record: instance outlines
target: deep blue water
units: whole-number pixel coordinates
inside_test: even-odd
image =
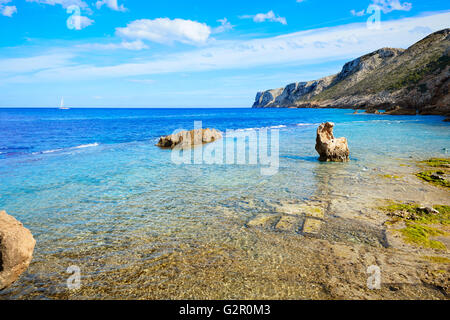
[[[448,124],[442,123],[442,117],[436,116],[397,116],[393,117],[378,115],[362,114],[355,116],[349,110],[327,109],[144,109],[73,109],[69,110],[49,109],[31,109],[0,109],[0,158],[5,159],[34,153],[45,152],[94,144],[110,144],[153,141],[162,135],[168,134],[179,128],[193,129],[193,121],[203,121],[203,127],[213,127],[223,131],[230,129],[259,128],[283,125],[292,126],[299,124],[318,124],[326,120],[338,123],[352,123],[358,126],[363,126],[376,122],[380,132],[392,131],[390,139],[404,139],[403,128],[411,130],[411,134],[419,140],[423,137],[420,130],[424,130],[424,124],[430,130],[441,127],[444,131],[437,135],[435,139],[448,138]],[[345,129],[338,126],[336,130]]]
[[[391,116],[368,114],[352,114],[352,110],[328,109],[67,109],[0,109],[0,207],[24,218],[34,220],[35,216],[28,213],[30,208],[37,208],[44,203],[58,211],[57,199],[70,190],[85,187],[82,191],[89,193],[89,188],[97,185],[108,186],[107,179],[114,179],[114,174],[126,174],[115,186],[124,193],[133,194],[132,185],[127,184],[126,180],[137,178],[139,168],[145,167],[152,179],[147,181],[162,186],[173,187],[179,180],[173,181],[167,180],[167,174],[179,171],[185,175],[185,167],[173,164],[168,150],[161,150],[154,146],[159,136],[169,134],[178,129],[194,129],[194,121],[202,121],[203,127],[215,128],[224,132],[228,129],[242,129],[270,127],[280,129],[280,167],[278,178],[290,170],[303,170],[306,177],[317,164],[314,147],[316,126],[323,121],[336,122],[335,135],[348,137],[354,163],[361,166],[396,158],[420,158],[445,155],[450,147],[450,126],[439,116]],[[255,166],[209,166],[195,166],[212,172],[234,170],[229,177],[239,179],[259,171]],[[301,195],[306,196],[309,189],[306,181]],[[62,207],[70,204],[66,201],[62,201]],[[205,171],[204,182],[209,178]],[[258,175],[257,179],[269,179]]]
[[[345,184],[354,183],[355,177],[368,168],[395,170],[401,162],[445,155],[450,148],[450,125],[439,116],[394,116],[367,114],[354,115],[352,110],[328,109],[23,109],[0,109],[0,208],[19,219],[30,229],[37,240],[34,264],[44,282],[63,265],[81,263],[73,249],[90,250],[90,258],[103,256],[108,245],[108,255],[122,258],[134,252],[129,249],[124,251],[111,245],[135,239],[135,250],[139,245],[139,239],[155,239],[162,251],[197,240],[202,236],[212,242],[219,242],[227,228],[215,229],[210,226],[220,226],[228,209],[234,209],[242,216],[236,218],[240,224],[262,208],[244,209],[237,203],[243,199],[263,205],[266,201],[306,200],[328,183],[323,177],[339,176]],[[270,127],[279,130],[279,166],[276,175],[261,175],[260,165],[215,164],[181,165],[172,162],[170,151],[158,149],[155,145],[159,136],[170,134],[177,129],[193,129],[194,121],[203,121],[203,128],[210,127],[224,131],[230,129],[249,132],[241,129]],[[317,125],[325,120],[336,123],[335,136],[348,138],[352,161],[347,164],[320,164],[314,149]],[[128,262],[132,264],[136,256],[129,256]]]

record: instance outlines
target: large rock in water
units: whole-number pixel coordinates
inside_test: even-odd
[[[349,150],[348,146],[347,139],[343,137],[341,138],[334,138],[333,131],[334,123],[328,122],[321,124],[318,128],[317,133],[316,144],[315,148],[320,156],[319,161],[326,161],[345,162],[349,160]]]
[[[4,211],[0,211],[0,290],[5,289],[18,279],[21,274],[27,269],[32,259],[32,256],[36,241],[29,230],[24,227],[21,223]]]
[[[206,128],[207,129],[196,129],[189,131],[182,131],[175,134],[170,135],[162,137],[156,145],[163,148],[173,148],[177,146],[181,148],[188,148],[201,145],[207,143],[213,142],[217,140],[222,138],[222,134],[218,130]]]

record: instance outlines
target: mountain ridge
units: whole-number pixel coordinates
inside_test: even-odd
[[[449,93],[450,83],[450,27],[433,33],[406,49],[390,48],[386,47],[367,54],[346,63],[339,73],[311,81],[292,83],[283,88],[267,90],[257,93],[253,108],[307,108],[342,108],[365,109],[369,112],[374,112],[378,109],[383,109],[392,114],[434,114],[450,116],[450,97]]]

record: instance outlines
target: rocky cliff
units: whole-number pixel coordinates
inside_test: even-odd
[[[449,57],[450,45],[450,29],[444,29],[428,36],[407,49],[383,48],[354,60],[345,64],[340,73],[312,81],[294,83],[282,88],[258,92],[253,108],[276,107],[319,107],[366,109],[371,110],[380,109],[391,110],[392,114],[409,114],[417,112],[421,114],[437,114],[450,115],[450,61]]]

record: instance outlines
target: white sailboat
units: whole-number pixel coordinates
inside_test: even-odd
[[[63,110],[67,110],[71,108],[65,107],[64,106],[64,98],[62,97],[59,109]]]

